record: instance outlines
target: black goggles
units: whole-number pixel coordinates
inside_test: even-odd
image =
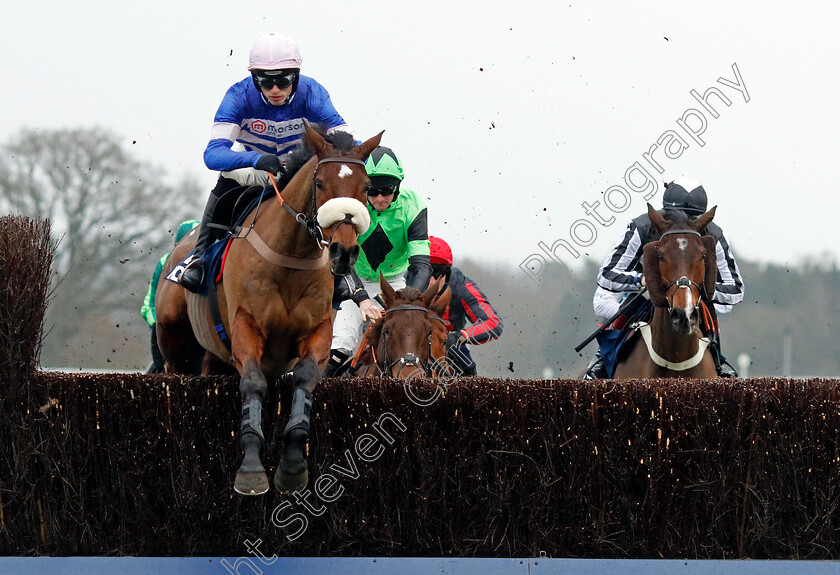
[[[276,86],[281,89],[287,88],[293,85],[297,79],[299,72],[296,70],[282,70],[275,73],[261,72],[254,72],[253,77],[260,86],[262,88],[269,90]]]
[[[398,186],[394,185],[393,186],[377,187],[372,187],[368,188],[366,192],[368,196],[373,197],[382,195],[386,196],[394,194]]]

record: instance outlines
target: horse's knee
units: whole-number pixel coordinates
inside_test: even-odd
[[[240,378],[240,390],[242,397],[247,399],[257,394],[260,398],[264,397],[267,389],[267,380],[261,371],[257,368],[246,371]]]
[[[309,387],[309,385],[317,381],[320,374],[317,364],[314,359],[310,357],[306,357],[297,363],[293,371],[293,387]]]

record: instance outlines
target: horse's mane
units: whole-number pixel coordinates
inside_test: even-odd
[[[661,210],[660,212],[666,220],[670,221],[676,226],[685,226],[689,220],[689,216],[684,211],[680,210],[673,210],[670,209],[666,210]]]
[[[286,165],[286,172],[279,181],[281,188],[286,186],[292,178],[309,160],[314,155],[313,151],[307,149],[303,140],[301,141],[290,155]],[[355,145],[355,140],[353,136],[347,132],[339,131],[327,134],[319,124],[312,124],[311,127],[338,151],[342,153],[349,152]]]

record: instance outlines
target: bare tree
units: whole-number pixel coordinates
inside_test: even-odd
[[[98,336],[78,333],[86,325],[116,324],[119,319],[139,318],[139,306],[145,293],[154,264],[163,251],[171,248],[172,231],[182,219],[194,218],[202,203],[196,185],[185,184],[174,189],[162,183],[163,175],[160,171],[131,157],[109,130],[84,128],[60,130],[24,130],[2,148],[0,159],[0,210],[38,218],[49,218],[59,244],[55,256],[54,279],[58,284],[47,317],[47,327],[55,325],[45,341],[41,359],[46,365],[79,359],[78,344],[95,349]],[[114,334],[102,334],[106,348]],[[111,352],[110,348],[102,352],[103,358]]]

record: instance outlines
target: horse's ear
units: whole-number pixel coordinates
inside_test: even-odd
[[[664,233],[668,227],[669,222],[649,203],[647,204],[648,210],[648,214],[649,218],[654,226],[660,234]]]
[[[360,155],[360,159],[366,160],[370,154],[374,149],[380,145],[381,140],[384,130],[383,131],[359,145],[356,149]]]
[[[304,140],[306,145],[315,155],[320,156],[324,155],[330,147],[330,144],[315,130],[307,120],[304,120],[304,127],[305,131]]]
[[[429,309],[439,316],[443,317],[451,301],[452,294],[451,289],[447,286],[441,294],[439,294],[433,299]]]
[[[396,292],[393,288],[384,277],[380,271],[380,285],[382,293],[383,298],[386,305],[386,309],[390,307],[393,303],[396,298]]]
[[[711,300],[716,289],[717,277],[717,271],[716,241],[713,236],[707,235],[701,237],[706,251],[705,267],[704,286],[707,298]]]
[[[707,212],[700,216],[692,223],[691,227],[699,232],[707,227],[709,223],[713,220],[716,210],[717,206],[715,206]]]
[[[665,292],[662,288],[662,282],[658,256],[658,246],[659,242],[650,242],[643,247],[643,270],[646,287],[653,305],[657,307],[667,307],[667,300]]]
[[[424,307],[429,308],[431,303],[434,298],[439,292],[441,288],[442,281],[444,280],[443,275],[431,283],[423,293],[421,297]]]

